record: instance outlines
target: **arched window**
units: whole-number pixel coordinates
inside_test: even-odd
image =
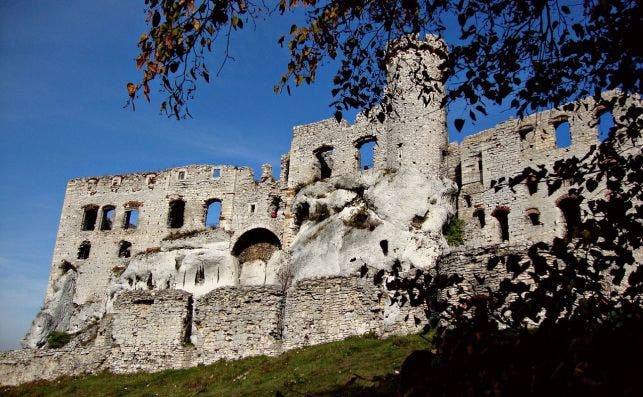
[[[538,209],[536,208],[531,208],[526,210],[526,214],[530,221],[532,225],[537,226],[535,225],[540,225],[540,213]]]
[[[185,203],[182,199],[172,200],[169,204],[168,221],[168,227],[173,228],[181,228],[184,223],[184,215]]]
[[[221,214],[221,200],[217,199],[213,199],[206,201],[206,207],[205,226],[208,228],[214,228],[219,226]]]
[[[599,133],[598,137],[600,142],[604,141],[608,138],[610,131],[615,125],[614,118],[611,112],[607,111],[608,110],[604,110],[598,114],[598,125]]]
[[[84,206],[84,210],[82,223],[81,230],[86,231],[94,230],[98,215],[98,206],[92,205]]]
[[[119,248],[118,257],[127,258],[131,257],[131,250],[132,244],[129,242],[124,240],[119,242]]]
[[[554,125],[556,136],[556,146],[559,148],[563,148],[567,147],[571,144],[572,140],[570,129],[570,125],[567,119],[562,119],[554,123]]]
[[[102,211],[100,230],[112,230],[113,226],[113,223],[115,215],[115,207],[111,205],[103,206]]]
[[[493,211],[492,216],[496,218],[498,222],[500,230],[500,237],[502,241],[509,241],[509,235],[508,216],[510,209],[504,206],[499,206]]]
[[[356,142],[356,146],[358,151],[359,163],[359,170],[365,170],[372,169],[374,165],[375,150],[377,143],[376,137],[368,137],[362,138]]]
[[[91,247],[91,243],[88,241],[83,241],[80,245],[78,251],[77,258],[83,260],[88,259],[90,253]]]
[[[318,160],[319,174],[320,179],[325,179],[330,177],[332,173],[333,161],[332,157],[333,153],[333,147],[327,146],[322,146],[314,152],[315,156]]]

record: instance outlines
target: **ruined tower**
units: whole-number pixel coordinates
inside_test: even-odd
[[[385,104],[390,104],[389,113],[384,124],[387,136],[387,166],[391,169],[414,168],[433,176],[444,176],[444,155],[448,145],[448,139],[446,131],[446,110],[441,106],[444,95],[443,73],[440,66],[447,56],[447,45],[436,36],[427,35],[423,41],[418,40],[416,36],[406,36],[391,44],[389,48],[391,55],[388,65],[388,84],[386,92]]]

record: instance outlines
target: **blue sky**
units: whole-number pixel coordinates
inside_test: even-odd
[[[2,175],[0,196],[0,350],[16,348],[42,303],[66,184],[70,178],[160,169],[194,163],[248,165],[258,170],[261,163],[271,162],[277,175],[280,155],[288,151],[292,127],[332,116],[329,82],[335,70],[323,69],[315,85],[294,90],[292,96],[273,94],[272,87],[286,67],[287,57],[275,41],[290,28],[291,20],[275,18],[258,23],[256,30],[250,24],[232,39],[232,54],[235,58],[211,84],[199,86],[196,100],[189,106],[194,119],[177,121],[158,115],[158,102],[149,105],[139,100],[135,112],[122,108],[126,98],[125,83],[139,79],[134,60],[137,53],[136,41],[145,28],[142,0],[104,0],[100,1],[61,0],[57,1],[0,1],[0,112],[0,168]],[[509,116],[507,111],[479,121],[476,126],[465,126],[465,133],[490,127]],[[449,120],[466,115],[462,109],[452,108],[449,112]],[[451,140],[462,138],[462,134],[451,131]]]

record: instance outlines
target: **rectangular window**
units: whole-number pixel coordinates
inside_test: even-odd
[[[125,211],[124,229],[135,229],[138,227],[138,223],[139,213],[138,209],[130,209]]]

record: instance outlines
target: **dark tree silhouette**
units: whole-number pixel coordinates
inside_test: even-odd
[[[404,273],[398,265],[385,277],[384,271],[373,275],[375,283],[385,283],[397,302],[424,306],[429,328],[436,329],[435,351],[416,352],[407,360],[397,381],[402,395],[643,395],[641,356],[643,352],[642,325],[643,268],[640,261],[643,231],[643,206],[641,136],[643,113],[639,100],[628,101],[628,96],[641,93],[642,20],[639,0],[584,0],[580,2],[542,0],[281,0],[270,5],[259,0],[145,0],[150,30],[139,38],[140,54],[135,62],[143,74],[140,83],[127,85],[132,105],[140,92],[150,101],[150,84],[157,79],[167,95],[160,105],[162,111],[175,118],[189,116],[187,103],[193,97],[198,83],[211,79],[205,54],[221,41],[222,63],[229,57],[229,37],[267,12],[305,12],[305,24],[293,26],[275,41],[289,49],[290,60],[274,91],[290,91],[292,85],[313,84],[319,68],[333,60],[340,66],[333,80],[333,106],[337,119],[348,109],[373,110],[381,121],[387,116],[386,64],[400,46],[388,46],[392,40],[412,48],[419,44],[410,38],[427,33],[440,34],[449,45],[449,53],[438,53],[447,89],[443,106],[457,99],[466,102],[471,121],[487,114],[489,104],[507,104],[520,116],[538,109],[560,106],[590,95],[601,109],[625,108],[604,142],[590,149],[584,157],[560,160],[551,168],[528,169],[493,183],[493,190],[510,189],[520,183],[545,181],[549,195],[565,193],[582,208],[572,232],[563,238],[535,244],[523,250],[499,250],[486,264],[488,271],[503,270],[505,275],[497,285],[485,284],[485,277],[414,270]],[[436,88],[429,74],[417,69],[415,79],[426,102]],[[601,93],[614,89],[618,93],[606,99]],[[460,131],[466,120],[457,119],[454,126]],[[597,199],[596,189],[606,192]],[[565,105],[570,112],[578,105]]]

